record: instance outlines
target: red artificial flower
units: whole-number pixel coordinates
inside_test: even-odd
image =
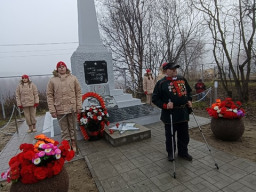
[[[24,159],[28,160],[32,160],[34,158],[35,154],[35,152],[33,151],[26,151],[23,156],[24,158]]]
[[[243,104],[239,101],[236,101],[236,104],[240,106]]]
[[[19,163],[17,162],[18,160],[17,156],[15,156],[13,157],[9,160],[9,166],[11,166],[15,163]]]
[[[94,115],[93,118],[94,121],[97,121],[98,120],[96,115]]]
[[[71,158],[72,160],[75,154],[73,150],[72,150],[68,152],[65,158],[68,162],[69,160],[70,162]]]
[[[34,150],[34,145],[33,144],[29,144],[25,143],[20,145],[20,150],[25,151],[23,152],[27,151]]]
[[[227,109],[226,107],[222,107],[221,109],[220,107],[220,114],[224,115],[226,113]]]
[[[67,140],[63,140],[61,143],[64,148],[64,149],[69,150],[70,148],[70,146]]]
[[[27,175],[23,175],[21,178],[21,182],[25,184],[30,184],[38,182],[38,181],[34,175],[35,174],[25,174]]]
[[[50,178],[54,176],[52,167],[50,168],[46,167],[48,168],[44,168],[47,170],[47,178]]]
[[[47,170],[47,168],[43,167],[36,167],[34,171],[34,175],[38,180],[42,180],[46,178],[48,173]]]
[[[49,159],[49,156],[45,156],[41,157],[41,163],[37,165],[34,164],[32,160],[35,156],[38,157],[35,151],[42,151],[38,142],[34,145],[25,143],[20,145],[20,149],[22,152],[11,158],[9,162],[10,169],[3,174],[7,175],[7,181],[11,180],[14,182],[20,180],[22,183],[27,184],[35,183],[46,178],[49,178],[59,173],[62,169],[64,165],[64,160],[71,160],[74,156],[74,151],[70,151],[70,147],[68,141],[65,140],[60,143],[62,144],[59,148],[61,151],[61,158],[57,160],[54,154]],[[42,134],[35,137],[38,140],[43,141],[43,143],[53,143],[56,147],[59,143],[49,138]],[[51,147],[53,146],[48,145]]]
[[[216,103],[212,104],[212,107],[207,109],[208,114],[214,118],[222,118],[233,119],[242,118],[245,114],[244,108],[243,110],[241,107],[241,102],[239,101],[236,102],[232,101],[232,98],[227,98],[223,101],[222,101],[219,99],[216,100]]]
[[[62,157],[61,159],[60,159],[57,161],[55,163],[52,169],[53,170],[53,174],[55,175],[59,174],[62,169],[63,165],[64,165],[64,161]]]
[[[29,164],[31,165],[23,166],[20,172],[21,176],[28,174],[33,174],[33,171],[35,167],[34,164]]]

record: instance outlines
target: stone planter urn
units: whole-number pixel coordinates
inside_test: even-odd
[[[10,190],[10,192],[37,192],[41,191],[48,192],[46,191],[57,192],[68,192],[69,186],[69,177],[65,167],[63,167],[61,172],[57,175],[53,176],[53,177],[42,180],[36,183],[30,184],[23,184],[23,183],[19,181],[16,183],[12,183]]]
[[[244,123],[242,119],[229,119],[221,118],[215,119],[217,118],[212,118],[211,121],[211,129],[216,138],[226,141],[235,141],[239,139],[243,135],[245,127],[244,128]]]

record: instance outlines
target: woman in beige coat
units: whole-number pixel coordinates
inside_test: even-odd
[[[163,71],[163,66],[161,65],[159,69],[159,71],[156,81],[158,81],[166,76],[165,71]],[[165,64],[166,63],[162,64],[165,65]]]
[[[29,80],[29,76],[27,75],[23,75],[21,80],[19,84],[16,89],[16,98],[17,106],[21,109],[23,109],[27,125],[29,126],[28,133],[37,131],[36,130],[36,108],[39,104],[39,100],[38,91],[36,85]]]
[[[152,73],[150,69],[147,69],[145,75],[144,73],[143,82],[143,90],[146,95],[146,103],[152,105],[152,94],[154,89],[155,83],[155,79],[152,75]]]
[[[52,117],[58,119],[60,124],[61,130],[62,139],[69,140],[71,143],[73,151],[76,151],[75,135],[72,111],[80,113],[82,108],[82,97],[80,85],[78,80],[75,76],[70,74],[70,70],[69,70],[64,62],[61,61],[57,63],[56,70],[53,71],[54,78],[53,76],[49,81],[47,87],[47,99],[49,111]]]

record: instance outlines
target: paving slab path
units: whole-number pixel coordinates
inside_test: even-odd
[[[78,140],[79,154],[76,158],[85,158],[89,168],[100,192],[160,192],[164,191],[169,192],[194,192],[198,191],[203,192],[254,192],[256,188],[256,163],[245,159],[236,157],[232,155],[215,149],[210,146],[211,154],[205,143],[199,142],[191,139],[189,145],[189,152],[193,157],[193,161],[189,162],[179,158],[176,156],[175,162],[176,172],[176,180],[173,176],[173,163],[168,161],[165,146],[164,127],[161,121],[151,122],[146,119],[158,119],[149,116],[133,120],[138,122],[141,119],[150,123],[143,125],[151,130],[151,138],[121,146],[114,147],[104,139],[91,142],[82,140]],[[45,116],[41,116],[37,118],[38,131],[35,133],[26,133],[27,127],[25,122],[20,125],[19,130],[19,134],[15,133],[0,154],[0,173],[8,169],[8,162],[10,158],[19,152],[19,145],[22,143],[33,143],[33,137],[42,132],[45,122]],[[195,117],[200,125],[209,123],[209,119],[201,117]],[[191,117],[190,128],[198,126]],[[216,169],[215,162],[219,165],[219,170]],[[61,140],[58,134],[54,139]]]

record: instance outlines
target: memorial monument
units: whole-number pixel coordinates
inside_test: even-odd
[[[91,92],[96,92],[104,98],[107,108],[115,107],[122,108],[131,106],[142,105],[140,99],[133,98],[131,94],[124,94],[122,89],[114,89],[114,79],[112,59],[112,53],[104,47],[100,37],[98,25],[95,8],[94,0],[77,0],[78,14],[78,25],[79,45],[77,49],[73,54],[71,58],[71,66],[72,72],[78,79],[81,85],[82,93]]]

